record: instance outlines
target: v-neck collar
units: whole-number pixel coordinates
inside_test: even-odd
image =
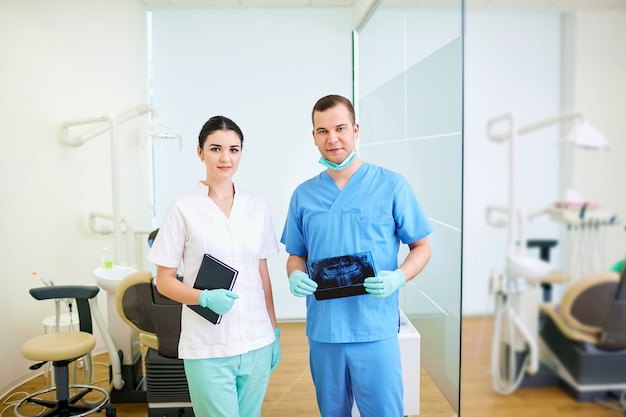
[[[233,197],[233,201],[229,215],[225,214],[218,205],[209,195],[209,186],[203,183],[203,181],[199,180],[196,187],[196,192],[197,192],[205,197],[209,200],[212,207],[226,219],[230,219],[235,209],[236,209],[238,197],[237,186],[233,182],[233,189],[234,193]]]
[[[370,164],[363,162],[362,164],[353,174],[347,181],[342,190],[337,185],[335,181],[330,175],[327,170],[323,171],[323,175],[325,176],[327,181],[331,182],[339,193],[347,191],[354,186],[350,185],[360,182],[360,180],[366,173]]]
[[[334,181],[327,171],[324,171],[324,173],[326,180],[331,182],[336,192],[335,196],[330,208],[331,211],[335,209],[340,209],[355,198],[355,193],[365,191],[364,189],[360,188],[362,184],[362,179],[366,176],[369,166],[367,163],[363,163],[354,173],[346,183],[343,189],[339,189]]]

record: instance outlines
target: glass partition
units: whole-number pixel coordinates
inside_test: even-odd
[[[406,176],[435,228],[431,238],[432,258],[423,272],[401,290],[401,308],[421,335],[421,363],[454,410],[458,412],[459,402],[461,319],[461,269],[463,144],[462,128],[463,112],[463,0],[434,2],[437,6],[420,6],[409,0],[382,0],[354,36],[355,76],[354,94],[360,126],[360,153],[364,160],[387,167]],[[402,259],[407,255],[405,250],[399,255]]]

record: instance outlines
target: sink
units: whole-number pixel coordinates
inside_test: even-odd
[[[112,268],[97,267],[94,271],[97,285],[109,293],[114,294],[121,280],[132,273],[136,272],[136,269],[128,266],[118,265],[113,265]]]
[[[552,269],[551,265],[547,262],[538,258],[531,257],[527,255],[514,255],[509,257],[511,272],[519,277],[529,280],[538,280],[544,278],[550,273]]]

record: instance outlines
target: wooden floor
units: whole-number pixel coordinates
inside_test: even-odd
[[[579,403],[573,399],[561,389],[557,387],[529,388],[519,388],[511,394],[505,396],[495,393],[492,388],[490,368],[490,357],[492,329],[492,318],[463,318],[462,325],[461,382],[461,408],[460,417],[529,417],[533,416],[546,417],[558,416],[579,417],[617,417],[625,414],[595,403]]]
[[[483,318],[464,318],[462,325],[461,382],[460,417],[544,417],[561,416],[584,417],[618,417],[626,414],[592,403],[578,403],[557,387],[541,388],[520,388],[510,395],[504,396],[494,393],[491,383],[489,363],[491,340],[491,320]],[[314,389],[308,367],[308,351],[303,323],[281,323],[281,345],[283,354],[280,365],[272,374],[262,411],[264,417],[314,417],[320,415],[315,402]],[[429,417],[452,417],[455,413],[426,372],[421,370],[421,415]],[[41,375],[26,383],[4,397],[0,411],[0,417],[14,417],[12,402],[18,401],[27,393],[43,389],[47,383]],[[148,417],[148,406],[144,403],[134,404],[115,404],[118,417]],[[106,387],[108,383],[108,366],[96,365],[96,379],[101,380],[100,386]],[[108,355],[103,354],[93,357],[96,363],[108,364]]]
[[[263,417],[313,417],[320,416],[316,403],[314,390],[308,365],[308,348],[303,323],[281,323],[281,342],[282,358],[278,367],[272,374],[263,406],[262,413]],[[452,417],[455,413],[426,372],[422,370],[420,375],[421,381],[420,387],[421,393],[421,415],[435,417]],[[28,393],[37,391],[46,387],[47,383],[44,377],[40,376],[24,384],[3,398],[2,409],[6,408],[3,414],[0,409],[0,417],[14,417],[13,407],[9,403],[18,401]],[[148,417],[148,404],[114,404],[118,417]],[[101,381],[98,386],[106,387],[108,383],[108,354],[94,355],[96,381]],[[33,415],[42,410],[35,409]],[[25,409],[21,414],[26,414]],[[99,416],[104,414],[93,414]]]

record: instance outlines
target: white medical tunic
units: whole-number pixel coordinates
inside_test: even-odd
[[[277,240],[267,205],[263,199],[258,196],[235,188],[234,200],[229,218],[225,215],[208,195],[208,187],[200,181],[194,192],[178,198],[169,206],[157,236],[147,256],[148,261],[164,267],[178,268],[182,260],[184,268],[184,285],[193,286],[204,254],[208,253],[237,270],[238,274],[232,291],[239,295],[232,309],[222,316],[220,324],[213,324],[186,306],[182,307],[181,330],[178,352],[181,359],[196,359],[226,357],[242,354],[268,345],[276,339],[266,306],[265,296],[259,271],[259,261],[278,253]]]

